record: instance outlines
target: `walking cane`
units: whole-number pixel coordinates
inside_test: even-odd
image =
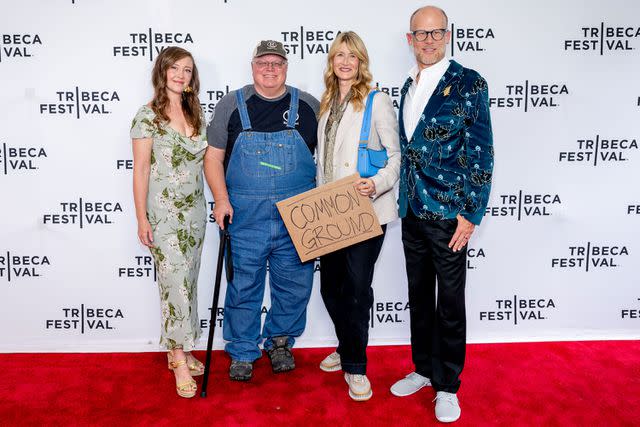
[[[218,303],[223,262],[226,258],[226,273],[227,282],[233,280],[233,267],[231,255],[231,246],[230,237],[228,229],[229,225],[229,216],[225,216],[224,221],[224,230],[221,231],[217,265],[210,318],[210,325],[208,339],[205,366],[201,394],[201,398],[205,398],[207,394],[207,387],[211,362],[211,357],[214,334],[216,324]],[[226,250],[226,257],[225,256],[225,248]]]

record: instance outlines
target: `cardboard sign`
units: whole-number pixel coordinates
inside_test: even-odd
[[[361,177],[355,174],[278,202],[277,206],[298,253],[303,262],[371,238],[382,234],[382,230],[369,198],[361,195],[355,189],[354,182]]]

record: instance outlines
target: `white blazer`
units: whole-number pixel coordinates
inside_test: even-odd
[[[369,142],[368,147],[379,150],[383,147],[387,150],[388,160],[387,165],[371,178],[375,184],[376,194],[372,199],[374,210],[381,225],[386,224],[398,218],[398,213],[394,186],[399,179],[400,159],[400,149],[397,117],[391,100],[387,94],[380,92],[374,96]],[[337,131],[333,155],[333,176],[335,180],[357,173],[357,155],[364,110],[355,112],[351,101],[344,112]],[[319,119],[318,128],[317,165],[317,184],[321,185],[326,183],[323,176],[325,151],[325,129],[330,111],[325,111]]]

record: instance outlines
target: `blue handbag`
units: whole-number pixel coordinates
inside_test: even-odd
[[[373,176],[382,168],[386,166],[388,158],[386,149],[376,150],[368,148],[369,135],[370,133],[373,98],[378,91],[374,90],[368,95],[365,108],[358,149],[358,156],[357,169],[361,177],[368,178]]]

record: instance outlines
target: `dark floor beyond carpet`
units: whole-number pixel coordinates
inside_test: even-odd
[[[0,354],[2,377],[0,385],[0,426],[53,425],[232,426],[283,426],[287,425],[340,426],[390,426],[437,425],[433,412],[433,390],[427,387],[411,397],[399,398],[390,394],[389,388],[392,383],[412,370],[409,346],[370,347],[368,374],[375,394],[368,402],[354,402],[348,397],[346,384],[341,372],[325,373],[318,369],[318,363],[332,349],[295,349],[297,369],[289,373],[273,375],[266,356],[256,363],[253,381],[246,383],[228,381],[226,374],[229,361],[225,354],[219,351],[213,353],[213,366],[207,398],[182,399],[175,394],[172,373],[166,369],[166,358],[163,353],[99,354]],[[456,426],[632,426],[640,423],[640,341],[602,341],[598,342],[573,342],[469,345],[459,398],[463,415]],[[203,360],[203,351],[195,354]]]

